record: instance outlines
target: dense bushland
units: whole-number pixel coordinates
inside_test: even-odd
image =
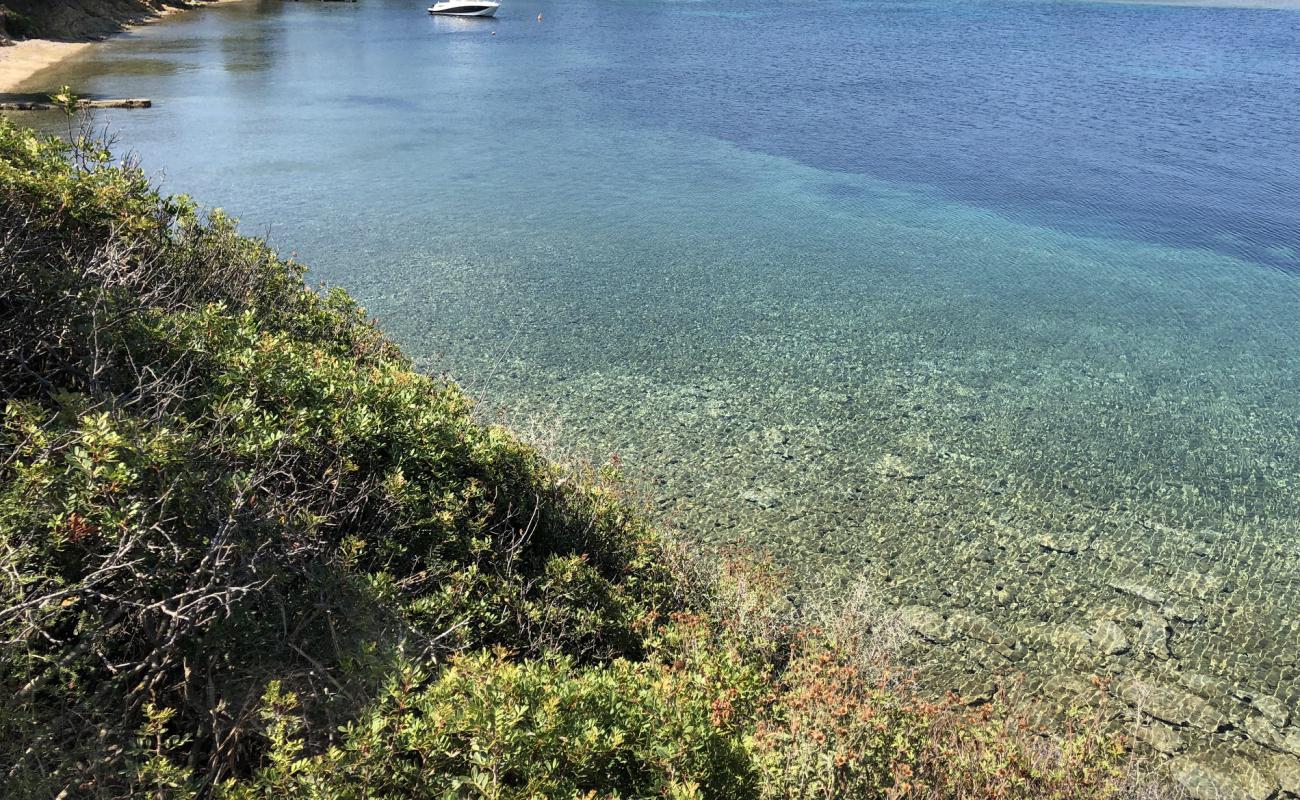
[[[71,146],[0,123],[0,531],[0,794],[6,797],[1011,797],[1112,798],[1137,790],[1124,744],[1086,714],[1039,733],[1001,703],[968,709],[956,698],[928,702],[888,660],[889,615],[857,594],[830,610],[796,605],[772,568],[741,558],[716,565],[692,558],[622,491],[613,468],[561,468],[502,428],[476,422],[471,401],[450,381],[419,374],[341,290],[310,290],[301,267],[238,233],[229,217],[156,192],[140,169],[84,137]]]

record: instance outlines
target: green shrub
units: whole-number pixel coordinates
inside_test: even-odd
[[[660,538],[609,486],[559,470],[503,429],[476,423],[469,399],[453,384],[418,374],[342,291],[311,292],[298,265],[278,259],[263,243],[238,236],[232,220],[217,212],[202,218],[187,199],[161,197],[132,164],[114,166],[107,151],[82,141],[75,150],[17,129],[0,123],[0,382],[5,394],[0,496],[0,635],[7,644],[0,663],[0,761],[17,763],[18,782],[36,793],[79,777],[110,796],[134,769],[127,764],[147,706],[169,709],[170,753],[213,779],[246,771],[261,759],[256,700],[272,678],[299,692],[316,748],[367,704],[393,654],[402,648],[430,659],[464,649],[504,646],[520,657],[551,651],[587,659],[639,654],[638,621],[671,598],[672,586],[659,564]],[[36,740],[50,755],[38,758],[28,744]]]
[[[40,34],[40,27],[34,19],[0,5],[0,35],[6,34],[16,38],[31,38]]]
[[[711,652],[684,665],[619,660],[582,669],[564,657],[515,663],[497,654],[480,653],[457,658],[425,689],[426,676],[414,667],[403,667],[387,685],[373,709],[346,729],[341,744],[318,756],[301,759],[297,743],[285,738],[272,754],[271,764],[248,782],[225,788],[229,798],[326,796],[340,798],[456,797],[513,798],[600,796],[745,798],[756,796],[756,778],[742,734],[764,689],[760,674],[724,653]]]

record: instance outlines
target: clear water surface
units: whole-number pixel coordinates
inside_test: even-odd
[[[112,114],[111,125],[177,190],[229,209],[313,266],[316,278],[346,285],[427,368],[451,372],[512,421],[628,463],[673,520],[705,545],[745,542],[769,548],[814,583],[872,579],[903,607],[940,679],[969,693],[987,690],[987,675],[1017,675],[1054,696],[1081,690],[1088,674],[1112,675],[1128,703],[1209,703],[1228,720],[1218,733],[1188,725],[1176,732],[1192,757],[1243,757],[1264,764],[1291,731],[1259,725],[1259,697],[1275,696],[1300,713],[1300,324],[1300,11],[1014,0],[728,0],[507,0],[496,21],[430,18],[419,0],[325,4],[246,0],[146,26],[41,79],[107,95],[152,97],[154,109]]]

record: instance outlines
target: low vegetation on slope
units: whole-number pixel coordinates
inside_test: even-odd
[[[612,468],[560,468],[504,429],[478,423],[466,395],[446,380],[419,374],[344,293],[309,289],[300,266],[237,234],[232,220],[156,191],[139,169],[84,139],[71,147],[0,122],[0,672],[0,794],[6,797],[465,798],[616,797],[936,797],[1113,798],[1134,791],[1123,744],[1082,715],[1042,735],[997,703],[971,709],[954,699],[926,702],[880,653],[882,614],[852,599],[834,613],[796,608],[770,570],[741,561],[706,567],[691,559],[621,492]]]
[[[36,37],[59,40],[82,41],[99,38],[120,31],[127,25],[148,19],[168,8],[182,8],[192,4],[190,0],[1,0],[0,5],[0,45],[10,38],[18,39]]]

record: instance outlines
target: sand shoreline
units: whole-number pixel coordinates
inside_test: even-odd
[[[79,42],[67,42],[42,39],[30,39],[18,41],[8,46],[0,47],[0,93],[10,93],[47,90],[53,87],[35,85],[34,79],[43,72],[107,39]],[[119,35],[172,14],[240,0],[201,0],[191,6],[165,7],[149,18],[125,26]]]
[[[0,49],[0,92],[16,92],[22,90],[29,81],[43,71],[88,48],[96,42],[61,42],[38,39],[31,39],[18,42]]]

